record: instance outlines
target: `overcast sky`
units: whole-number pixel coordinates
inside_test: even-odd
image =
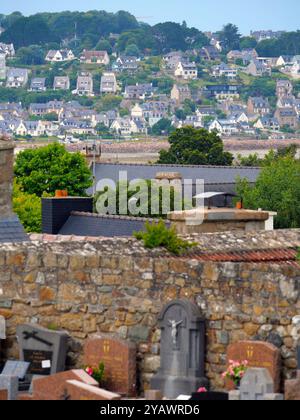
[[[96,9],[110,11],[126,10],[150,24],[171,20],[179,22],[186,20],[190,26],[194,26],[202,30],[219,30],[223,24],[231,22],[237,24],[243,34],[247,34],[253,29],[295,30],[300,28],[300,0],[190,0],[87,0],[83,1],[75,0],[11,0],[1,2],[0,13],[6,14],[17,10],[26,15],[44,11],[78,10],[83,11]]]

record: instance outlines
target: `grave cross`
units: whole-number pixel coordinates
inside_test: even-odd
[[[54,346],[53,345],[52,343],[39,337],[38,336],[38,332],[32,332],[24,331],[23,334],[24,341],[25,340],[33,339],[46,345],[50,347]]]

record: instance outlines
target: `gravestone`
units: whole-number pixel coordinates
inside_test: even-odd
[[[29,368],[30,364],[29,362],[15,361],[7,361],[3,369],[2,374],[8,376],[14,376],[18,377],[19,380],[24,380],[27,372]]]
[[[110,392],[106,390],[102,389],[74,380],[71,380],[66,382],[64,393],[63,400],[78,401],[112,401],[121,400],[121,396],[115,393]]]
[[[93,368],[98,368],[100,363],[104,362],[104,381],[100,385],[104,387],[108,390],[123,395],[121,396],[136,397],[136,351],[137,353],[136,344],[108,336],[95,336],[85,342],[84,349],[84,365]]]
[[[67,352],[68,340],[68,335],[64,332],[53,331],[36,325],[21,325],[17,327],[17,335],[20,351],[20,359],[23,361],[30,362],[28,374],[33,375],[47,375],[54,374],[58,372],[64,371]]]
[[[232,400],[250,401],[283,400],[283,394],[274,394],[274,382],[268,370],[263,368],[249,368],[241,382],[240,391],[233,391],[229,393],[229,399]]]
[[[0,389],[2,390],[6,390],[8,394],[8,400],[17,400],[18,394],[18,384],[19,380],[18,377],[14,376],[9,376],[1,374],[0,377]]]
[[[227,361],[233,360],[241,362],[247,360],[250,368],[266,368],[269,372],[274,382],[275,392],[279,392],[281,383],[281,355],[280,350],[273,345],[269,343],[257,341],[242,341],[236,343],[229,346],[227,350]]]
[[[151,380],[151,388],[156,389],[160,389],[165,397],[174,399],[180,395],[190,395],[201,387],[208,387],[208,382],[205,376],[205,322],[201,315],[199,308],[193,303],[187,300],[179,300],[171,302],[164,307],[159,317],[159,323],[161,330],[161,363],[159,371]]]

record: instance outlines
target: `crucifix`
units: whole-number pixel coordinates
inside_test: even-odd
[[[178,339],[179,327],[183,324],[183,320],[176,322],[176,320],[169,320],[169,324],[171,327],[171,331],[172,341],[175,349],[176,348],[178,347]]]

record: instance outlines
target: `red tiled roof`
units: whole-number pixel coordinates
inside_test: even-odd
[[[238,262],[265,263],[275,263],[279,264],[286,263],[294,265],[300,268],[300,264],[297,262],[297,258],[298,250],[295,248],[288,248],[284,249],[279,249],[257,250],[235,251],[223,252],[207,253],[190,255],[182,258],[188,259],[192,258],[204,262]]]

